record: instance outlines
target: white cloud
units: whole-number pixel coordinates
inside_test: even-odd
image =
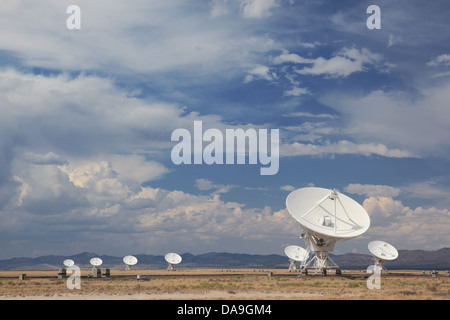
[[[286,96],[293,96],[297,97],[303,95],[310,94],[309,90],[305,88],[295,87],[294,87],[290,90],[286,90],[283,95]]]
[[[333,120],[338,118],[338,116],[329,114],[314,114],[307,112],[290,112],[292,113],[283,114],[283,116],[288,117],[300,117],[317,118],[321,118]]]
[[[294,186],[288,185],[284,185],[286,186],[282,186],[281,185],[280,190],[287,191],[294,191],[296,188]]]
[[[206,72],[222,74],[251,62],[254,55],[242,54],[246,52],[264,52],[273,48],[273,42],[267,41],[267,35],[254,35],[251,29],[244,28],[241,19],[227,14],[227,1],[214,1],[211,10],[199,10],[196,1],[185,0],[157,1],[135,0],[132,5],[118,1],[98,0],[94,2],[87,0],[80,0],[76,3],[81,9],[81,30],[73,31],[67,29],[65,21],[70,16],[65,12],[68,4],[57,0],[51,0],[43,3],[17,1],[2,7],[0,14],[0,27],[1,49],[10,52],[19,57],[24,65],[66,70],[86,70],[120,74],[139,74],[178,70],[183,73]],[[266,17],[276,5],[274,1],[242,1],[242,9],[245,17]],[[220,19],[208,19],[208,17],[226,16],[227,21],[225,29]]]
[[[450,71],[446,72],[444,72],[438,73],[433,75],[432,78],[443,77],[450,76]]]
[[[145,182],[155,180],[161,177],[170,171],[165,166],[155,161],[147,161],[143,155],[112,155],[108,157],[112,167],[117,174],[118,179],[128,184],[132,183],[139,186]]]
[[[77,167],[72,164],[64,168],[53,165],[42,166],[32,170],[22,171],[17,181],[28,188],[17,188],[15,197],[11,199],[7,210],[0,210],[0,217],[5,223],[0,226],[3,235],[15,229],[15,239],[23,237],[33,227],[33,234],[28,234],[25,242],[29,251],[41,247],[45,241],[38,236],[45,232],[45,239],[51,238],[59,244],[61,252],[66,250],[76,241],[78,250],[101,250],[108,253],[111,242],[115,239],[114,253],[127,250],[132,246],[136,251],[143,252],[163,253],[171,245],[176,245],[186,250],[195,250],[201,246],[202,250],[207,250],[233,238],[241,243],[247,241],[258,241],[262,244],[297,233],[297,227],[291,220],[286,210],[274,211],[268,207],[262,209],[246,208],[243,204],[223,201],[217,193],[205,196],[198,196],[179,191],[171,191],[158,188],[142,187],[133,193],[134,186],[123,184],[108,162],[96,162]],[[218,188],[205,180],[197,183],[205,188]],[[32,219],[28,213],[40,214],[40,219]],[[17,244],[8,241],[10,248],[17,248]],[[20,195],[21,203],[12,201]],[[39,182],[44,176],[46,183]],[[44,211],[50,207],[53,211]],[[51,219],[45,216],[52,214]],[[60,233],[64,230],[64,236]]]
[[[195,185],[199,190],[203,191],[214,190],[213,194],[227,193],[231,189],[237,187],[233,185],[214,184],[211,180],[200,178],[200,179],[196,179]]]
[[[401,249],[414,249],[421,248],[425,250],[435,250],[443,247],[447,247],[450,242],[449,225],[450,212],[446,209],[441,209],[434,207],[427,208],[419,207],[413,209],[407,206],[404,206],[402,202],[388,197],[370,197],[364,201],[363,206],[367,211],[371,218],[371,226],[366,234],[373,239],[382,239],[392,244]]]
[[[67,162],[63,157],[59,156],[52,152],[49,152],[45,154],[41,154],[32,152],[25,152],[23,155],[24,160],[30,163],[35,164],[41,165],[50,164],[57,164],[61,165],[66,163]]]
[[[428,65],[426,66],[435,67],[439,67],[444,68],[450,66],[450,54],[443,54],[434,58],[426,64]],[[432,75],[432,78],[445,77],[449,76],[450,75],[450,71],[443,71]]]
[[[99,198],[102,199],[116,200],[126,197],[130,192],[129,188],[117,179],[117,174],[113,169],[110,162],[105,161],[100,162],[95,162],[80,166],[74,167],[70,165],[66,165],[60,169],[68,174],[68,176],[71,183],[80,188],[88,191],[87,196],[91,201],[92,203],[96,202]]]
[[[99,77],[82,75],[72,78],[65,74],[48,77],[30,74],[25,74],[12,70],[0,70],[0,110],[2,114],[0,121],[1,132],[0,145],[10,145],[12,137],[16,137],[14,148],[21,151],[31,162],[56,161],[60,162],[69,157],[93,157],[100,154],[151,154],[174,146],[170,139],[171,132],[177,128],[190,128],[194,120],[201,120],[213,127],[222,127],[220,118],[213,115],[201,116],[194,113],[185,115],[182,107],[178,105],[155,101],[150,102],[128,96],[127,91],[114,85],[112,80]],[[22,144],[28,145],[26,149],[22,149]],[[61,158],[56,160],[55,153]]]
[[[447,150],[450,139],[450,110],[447,106],[450,99],[450,82],[444,82],[433,88],[421,89],[419,98],[411,98],[400,92],[386,92],[378,90],[360,98],[350,97],[343,95],[331,95],[324,98],[323,102],[336,108],[345,120],[346,125],[341,127],[342,133],[355,137],[360,141],[376,141],[380,144],[392,147],[418,156],[429,155],[436,155]]]
[[[228,13],[228,9],[227,4],[228,0],[212,0],[211,5],[211,18],[215,18],[218,17],[225,15]]]
[[[388,45],[387,47],[389,48],[393,46],[395,44],[402,42],[402,38],[398,36],[395,36],[392,34],[389,35]]]
[[[278,0],[240,0],[241,4],[241,8],[243,15],[247,18],[263,18],[271,15],[271,10],[279,6]]]
[[[218,195],[206,196],[194,196],[179,191],[171,192],[161,190],[164,194],[157,203],[151,195],[152,207],[144,210],[147,211],[139,217],[139,229],[157,230],[176,234],[177,230],[188,230],[193,236],[192,241],[198,241],[197,234],[212,240],[225,236],[239,237],[243,239],[266,239],[280,236],[279,231],[295,232],[295,226],[289,224],[289,217],[286,211],[273,212],[270,208],[258,209],[243,209],[241,204],[222,201]],[[144,195],[140,200],[145,200]]]
[[[337,52],[333,58],[327,59],[321,57],[313,59],[301,57],[298,54],[288,53],[285,49],[282,54],[274,58],[274,64],[280,64],[287,63],[304,64],[313,65],[310,67],[305,67],[301,69],[294,70],[298,73],[304,75],[326,75],[332,77],[346,77],[356,72],[362,72],[367,70],[371,66],[378,64],[381,60],[381,55],[370,52],[366,47],[361,49],[351,48],[344,48]]]
[[[310,64],[314,62],[314,59],[307,59],[293,53],[289,53],[285,50],[282,54],[274,58],[274,60],[273,60],[275,64],[291,63],[304,64]]]
[[[363,195],[371,197],[396,197],[400,194],[401,190],[399,188],[395,188],[390,186],[381,185],[355,184],[350,184],[344,187],[344,191],[354,194]]]
[[[0,146],[9,156],[0,169],[0,175],[12,178],[3,184],[0,210],[1,232],[9,248],[19,249],[10,239],[23,239],[28,248],[20,248],[24,254],[38,247],[47,246],[46,239],[53,239],[63,252],[72,247],[82,251],[91,250],[91,243],[98,244],[97,250],[106,253],[112,241],[127,250],[132,246],[145,253],[149,250],[148,241],[154,244],[161,244],[162,239],[185,244],[188,238],[193,245],[184,249],[192,249],[206,241],[216,246],[225,238],[237,241],[271,241],[296,229],[285,212],[269,209],[244,208],[243,204],[222,201],[217,194],[226,192],[234,186],[215,184],[205,180],[197,182],[204,190],[208,184],[213,192],[207,196],[195,196],[183,192],[141,187],[143,183],[156,179],[168,172],[166,167],[151,159],[155,152],[168,151],[173,144],[170,140],[171,129],[190,128],[194,119],[201,120],[210,127],[224,128],[218,116],[185,115],[181,107],[171,104],[141,100],[130,96],[107,79],[91,76],[70,77],[64,74],[49,77],[22,73],[12,70],[0,70],[0,112]],[[4,149],[9,145],[14,145],[14,149]],[[159,245],[151,250],[162,250]]]
[[[447,200],[450,189],[447,187],[440,184],[436,181],[431,180],[429,181],[422,181],[410,183],[402,187],[402,191],[406,193],[411,197],[417,199],[424,199],[443,200],[443,199]]]
[[[316,156],[322,156],[332,154],[351,154],[368,156],[375,155],[397,158],[413,157],[413,155],[406,151],[398,149],[390,149],[382,144],[372,143],[360,144],[344,140],[336,142],[328,142],[322,145],[314,144],[304,144],[296,142],[289,144],[282,144],[280,147],[280,156],[303,156],[307,155]]]
[[[297,73],[305,75],[327,75],[333,77],[346,77],[352,74],[352,73],[366,71],[367,67],[375,64],[381,61],[381,56],[371,52],[368,49],[344,48],[333,57],[328,59],[320,57],[311,61],[313,67],[306,67],[302,69],[296,70]]]
[[[14,180],[20,184],[15,188],[17,193],[13,198],[15,203],[19,209],[25,209],[27,212],[41,216],[44,215],[60,215],[71,211],[81,207],[85,207],[87,202],[80,190],[70,182],[66,174],[62,171],[58,169],[56,165],[24,165],[20,161],[16,161],[13,168]]]
[[[289,148],[289,144],[298,143],[301,141],[305,141],[312,142],[317,141],[321,142],[327,136],[335,134],[339,134],[339,128],[331,126],[327,122],[323,121],[319,121],[313,122],[308,121],[296,126],[287,126],[283,128],[286,136],[283,140],[287,152]],[[283,115],[290,117],[309,117],[313,119],[320,119],[322,118],[327,119],[328,117],[324,114],[323,116],[317,115],[309,115],[309,113],[305,113],[301,112],[299,113],[293,112],[295,113]]]
[[[442,65],[446,66],[450,66],[450,54],[443,54],[434,58],[426,64],[429,66],[434,67]]]
[[[271,81],[277,78],[277,75],[273,72],[271,72],[269,67],[261,65],[258,65],[247,71],[248,75],[245,78],[244,83],[248,83],[254,80],[258,80],[262,79],[264,80]]]

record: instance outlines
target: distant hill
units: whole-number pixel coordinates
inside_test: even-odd
[[[179,268],[267,268],[288,268],[289,262],[287,256],[274,254],[270,255],[261,255],[230,253],[220,253],[212,252],[203,254],[195,255],[188,253],[181,254],[183,260]],[[102,267],[109,268],[123,268],[124,264],[121,257],[110,256],[87,252],[84,252],[79,254],[70,256],[51,255],[34,258],[15,258],[4,260],[0,260],[0,270],[48,270],[57,269],[63,267],[62,262],[66,259],[72,259],[80,268],[90,268],[91,266],[89,262],[92,257],[98,257],[102,259],[103,263]],[[450,270],[450,248],[443,248],[436,251],[410,250],[399,250],[399,256],[396,260],[386,262],[386,267],[391,270],[398,269],[439,270]],[[330,257],[343,269],[364,269],[373,263],[373,257],[369,254],[363,254],[348,253],[341,255],[336,255],[330,254]],[[137,254],[138,264],[136,268],[162,269],[167,267],[167,263],[162,255],[157,255]]]

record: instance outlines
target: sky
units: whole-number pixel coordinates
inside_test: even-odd
[[[109,255],[226,252],[261,254],[283,254],[286,245],[305,245],[299,235],[302,230],[286,209],[286,196],[295,189],[313,186],[338,190],[359,202],[370,216],[371,226],[362,236],[337,243],[333,254],[352,252],[368,254],[368,242],[382,239],[401,249],[435,250],[450,246],[450,102],[450,39],[448,15],[450,4],[444,0],[424,1],[412,0],[330,1],[264,0],[204,0],[59,1],[1,0],[0,15],[0,259],[58,254],[71,255],[86,251]],[[175,164],[171,155],[178,142],[171,137],[176,128],[194,133],[194,122],[202,122],[203,130],[212,129],[226,137],[226,130],[279,131],[278,171],[270,175],[261,175],[262,162],[238,164]],[[366,10],[371,4],[380,7],[379,28],[368,28],[374,12]],[[79,14],[67,9],[74,4],[80,9]]]

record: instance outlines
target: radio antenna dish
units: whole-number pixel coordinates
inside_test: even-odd
[[[181,256],[175,253],[168,253],[165,255],[165,259],[168,263],[169,264],[167,270],[170,271],[175,271],[175,265],[179,264],[182,260]]]
[[[291,245],[287,247],[286,247],[284,251],[290,262],[289,271],[295,271],[300,269],[304,267],[306,262],[307,261],[309,256],[309,252],[305,249],[299,246]]]
[[[396,248],[390,244],[386,242],[377,240],[378,241],[373,241],[368,244],[368,248],[374,257],[375,262],[375,266],[388,272],[384,265],[385,265],[386,261],[391,261],[397,259],[398,255],[398,252]]]
[[[90,263],[93,267],[93,269],[95,269],[100,266],[101,266],[103,262],[100,258],[95,257],[91,259],[90,258]]]
[[[67,259],[63,261],[64,266],[69,267],[73,266],[75,264],[73,260],[71,259]]]
[[[294,219],[301,227],[303,231],[302,234],[307,246],[311,250],[316,254],[306,263],[305,268],[314,265],[316,272],[321,271],[325,276],[327,268],[334,268],[340,270],[339,266],[330,258],[328,253],[334,250],[336,241],[343,241],[351,239],[361,235],[368,230],[370,224],[370,220],[369,216],[363,207],[353,199],[339,192],[335,189],[331,190],[323,188],[313,187],[296,189],[289,194],[286,200],[286,205],[289,212]]]
[[[138,259],[135,257],[130,255],[123,257],[123,261],[126,265],[125,271],[126,270],[131,270],[131,266],[133,266],[137,264],[138,263]]]

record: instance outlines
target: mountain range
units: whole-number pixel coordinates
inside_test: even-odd
[[[195,255],[188,253],[181,254],[182,260],[180,267],[185,268],[267,268],[288,268],[289,260],[286,256],[274,254],[268,255],[243,254],[239,253],[220,253],[213,252]],[[104,268],[123,268],[124,264],[121,257],[110,256],[87,252],[83,252],[72,256],[52,255],[30,258],[25,257],[0,260],[0,270],[51,270],[61,268],[65,259],[72,259],[80,268],[90,268],[90,259],[94,257],[102,258]],[[386,262],[386,269],[445,270],[450,270],[450,248],[443,248],[435,251],[413,250],[399,250],[399,257],[395,260]],[[329,255],[342,269],[365,269],[374,263],[373,257],[368,254],[347,253],[340,255]],[[163,255],[135,254],[138,262],[135,268],[161,269],[168,267]]]

